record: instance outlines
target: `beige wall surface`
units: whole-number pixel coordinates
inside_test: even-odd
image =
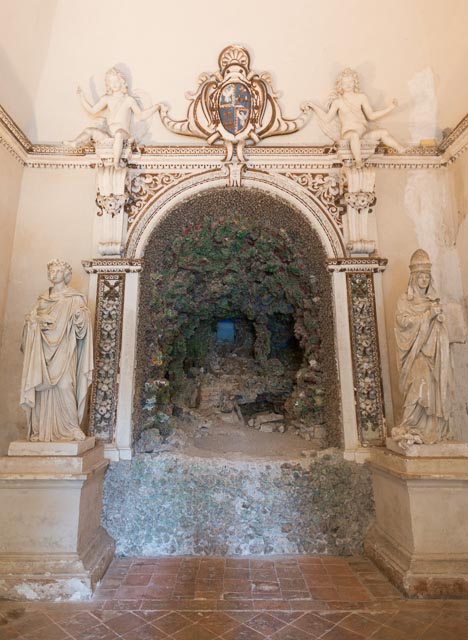
[[[446,127],[454,127],[466,113],[468,102],[468,85],[463,81],[468,50],[468,40],[465,36],[468,8],[467,0],[394,0],[388,3],[371,0],[296,0],[286,3],[281,0],[239,0],[233,5],[215,0],[175,0],[171,3],[137,0],[126,2],[122,0],[79,0],[3,0],[0,4],[0,41],[5,47],[4,58],[0,60],[0,100],[34,142],[58,141],[75,136],[88,121],[77,100],[76,87],[80,84],[94,101],[104,90],[104,73],[111,66],[118,65],[129,75],[131,88],[150,101],[167,102],[175,118],[183,117],[186,107],[185,92],[195,90],[200,72],[217,70],[217,55],[227,44],[238,43],[247,46],[252,56],[252,69],[271,72],[275,87],[282,92],[281,102],[288,117],[296,117],[301,102],[307,98],[325,104],[334,88],[335,75],[344,67],[350,66],[358,70],[363,88],[376,108],[382,108],[395,96],[401,105],[385,120],[389,129],[405,143],[436,135]],[[154,118],[144,142],[156,142],[181,140],[163,128],[158,118]],[[297,142],[319,142],[328,140],[314,121],[292,138]]]
[[[37,132],[36,114],[34,105],[49,46],[57,0],[0,0],[0,103],[21,127],[25,131],[34,138]]]
[[[17,437],[25,435],[25,419],[23,411],[18,407],[22,362],[20,347],[24,316],[33,307],[38,295],[48,288],[46,265],[50,259],[59,258],[67,260],[73,268],[71,286],[86,293],[88,288],[88,277],[81,266],[81,260],[92,257],[92,234],[95,211],[95,177],[92,170],[33,169],[25,168],[18,210],[6,308],[3,345],[0,354],[0,454],[5,453],[8,443]]]
[[[17,210],[20,193],[21,182],[23,173],[23,167],[4,147],[0,145],[0,348],[2,341],[7,294],[8,282],[13,245],[15,229]]]
[[[466,165],[466,154],[458,166],[433,170],[378,171],[376,183],[377,203],[375,208],[379,253],[389,261],[383,277],[385,304],[386,332],[388,348],[395,420],[401,417],[402,399],[399,392],[394,333],[396,307],[399,296],[406,291],[409,278],[408,266],[412,254],[418,247],[426,250],[431,257],[433,278],[442,302],[455,302],[460,304],[466,317],[466,297],[468,290],[468,233],[464,219],[467,212],[467,192],[468,176],[457,175]],[[466,389],[468,385],[468,344],[453,344],[452,351],[455,379],[453,394],[453,416],[452,425],[456,436],[468,441],[468,417],[466,407]],[[461,199],[464,193],[464,215],[461,214],[453,188],[455,172],[458,182],[458,195]]]

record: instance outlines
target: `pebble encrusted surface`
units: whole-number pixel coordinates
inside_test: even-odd
[[[198,458],[170,452],[157,455],[139,454],[131,460],[111,464],[105,478],[103,525],[115,540],[117,554],[125,556],[190,555],[233,555],[294,553],[347,555],[360,552],[365,534],[374,513],[370,473],[365,466],[346,461],[338,451],[325,451],[312,458],[294,460]]]

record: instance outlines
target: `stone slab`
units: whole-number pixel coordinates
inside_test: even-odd
[[[0,457],[0,479],[9,480],[23,478],[27,480],[52,479],[74,478],[82,475],[83,480],[86,474],[102,466],[107,466],[108,462],[104,457],[104,449],[101,443],[79,455],[67,456],[60,455],[56,456],[35,456],[23,455],[15,456],[11,455]]]
[[[443,456],[436,457],[406,456],[401,451],[395,452],[383,447],[370,448],[370,456],[368,460],[369,464],[375,468],[379,467],[398,476],[407,478],[411,477],[415,479],[422,478],[430,479],[436,476],[448,479],[464,479],[468,477],[468,458],[460,456],[453,457]]]
[[[66,440],[50,442],[33,442],[24,440],[11,442],[8,451],[8,456],[73,456],[80,455],[95,446],[95,437],[88,437],[84,440],[80,441],[66,441]]]
[[[402,456],[414,458],[438,458],[442,457],[449,458],[468,458],[468,443],[455,441],[437,443],[432,445],[421,444],[415,444],[402,448],[397,441],[392,438],[386,438],[386,448]]]

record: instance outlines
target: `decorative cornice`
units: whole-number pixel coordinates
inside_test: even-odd
[[[0,105],[0,142],[17,161],[30,168],[69,168],[73,169],[94,168],[98,159],[91,144],[78,150],[59,144],[33,144],[5,110]],[[366,163],[373,168],[406,169],[434,169],[444,167],[452,163],[464,152],[468,149],[468,114],[437,147],[412,147],[404,155],[380,146],[375,154]],[[328,169],[339,167],[340,163],[335,146],[298,145],[267,146],[260,145],[256,147],[247,147],[246,152],[250,166],[255,169],[273,171],[317,169]],[[130,168],[167,170],[178,169],[191,170],[208,169],[218,167],[223,155],[223,148],[202,144],[180,144],[140,146],[141,157]]]
[[[97,258],[90,260],[83,260],[82,263],[83,267],[88,274],[96,274],[103,273],[107,274],[112,273],[136,273],[141,271],[143,267],[143,258]]]
[[[333,272],[383,272],[387,266],[388,260],[385,258],[376,257],[364,258],[354,257],[356,258],[338,258],[328,259],[326,262],[328,271]]]

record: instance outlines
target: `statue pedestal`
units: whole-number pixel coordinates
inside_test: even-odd
[[[388,442],[392,449],[372,449],[369,464],[372,470],[374,495],[376,510],[376,521],[366,537],[364,544],[365,552],[386,575],[409,597],[425,597],[429,598],[452,597],[468,598],[468,446],[464,443],[442,443],[438,445],[414,446],[407,451],[401,450],[395,442]]]
[[[87,600],[98,582],[104,574],[114,555],[114,542],[100,525],[103,477],[109,462],[104,457],[104,446],[94,446],[94,437],[81,442],[57,442],[49,443],[15,442],[10,445],[8,456],[0,457],[0,502],[3,516],[0,531],[0,597],[16,600]]]

